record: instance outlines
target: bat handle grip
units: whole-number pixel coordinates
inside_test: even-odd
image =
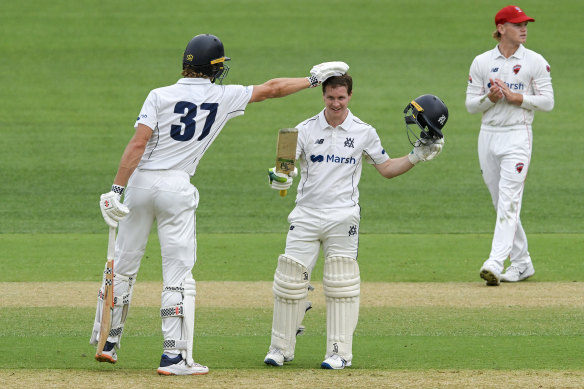
[[[283,189],[285,190],[280,190],[280,192],[279,192],[281,197],[285,197],[287,194],[287,190]]]
[[[114,258],[115,249],[116,229],[117,228],[109,226],[109,231],[108,245],[107,252],[107,259],[110,260]]]

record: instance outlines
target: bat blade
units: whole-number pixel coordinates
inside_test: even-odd
[[[104,347],[111,329],[111,323],[113,310],[114,296],[113,290],[114,286],[114,258],[113,260],[115,243],[115,228],[111,227],[110,226],[108,244],[108,252],[105,273],[105,280],[103,300],[102,315],[100,325],[100,331],[98,341],[96,357],[100,356],[103,352]]]
[[[296,149],[298,134],[298,130],[295,128],[285,128],[279,130],[278,137],[276,155],[276,172],[281,173],[288,174],[294,170],[295,165]],[[284,198],[288,192],[285,190],[281,190],[280,195]]]

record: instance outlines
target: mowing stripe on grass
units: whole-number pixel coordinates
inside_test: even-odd
[[[547,306],[584,307],[584,282],[537,282],[527,281],[514,284],[502,284],[498,287],[487,287],[481,282],[468,283],[462,282],[440,283],[414,283],[398,282],[394,283],[364,282],[361,287],[361,307],[487,307],[491,306],[512,307],[543,307]],[[33,307],[89,307],[95,306],[99,284],[92,282],[0,282],[0,307],[17,307],[27,300],[27,305]],[[240,281],[199,281],[197,285],[197,307],[210,307],[235,308],[244,306],[270,308],[273,304],[272,283],[267,281],[248,282]],[[137,281],[133,297],[132,306],[159,306],[162,284],[158,282],[141,282]],[[324,305],[322,282],[314,282],[315,291],[309,294],[309,299],[319,305]]]

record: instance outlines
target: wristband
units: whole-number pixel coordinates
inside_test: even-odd
[[[408,155],[408,160],[414,165],[422,161],[417,155],[416,155],[414,150],[412,150]]]
[[[123,186],[115,185],[116,184],[112,185],[111,191],[121,196],[123,193],[125,188]]]
[[[312,75],[309,77],[307,77],[307,78],[310,83],[310,88],[312,88],[318,86],[320,83],[316,77]]]

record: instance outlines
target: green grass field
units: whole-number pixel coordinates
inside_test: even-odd
[[[537,21],[529,26],[528,47],[542,54],[551,64],[555,98],[554,111],[536,113],[534,124],[534,152],[521,213],[537,274],[525,284],[485,288],[477,271],[488,254],[495,214],[479,171],[476,144],[481,116],[467,114],[464,104],[468,70],[474,56],[495,46],[491,36],[495,11],[509,3],[472,0],[329,0],[282,2],[265,0],[142,2],[8,0],[0,3],[0,173],[0,343],[0,387],[92,387],[104,377],[112,377],[112,387],[184,387],[199,383],[210,387],[584,387],[583,303],[572,296],[583,293],[584,211],[583,134],[579,121],[584,34],[578,26],[584,2],[525,0],[518,4]],[[268,296],[268,301],[234,306],[217,301],[197,309],[197,358],[212,368],[208,377],[163,380],[155,375],[161,346],[160,322],[156,298],[132,308],[117,366],[96,364],[88,342],[105,253],[107,229],[98,208],[98,196],[110,188],[122,151],[133,132],[134,119],[150,89],[177,82],[184,46],[193,35],[210,32],[223,39],[231,68],[225,83],[255,85],[275,77],[306,76],[313,65],[330,59],[348,62],[355,84],[350,110],[376,128],[390,156],[398,157],[410,151],[401,111],[410,100],[426,92],[440,96],[449,107],[445,149],[437,159],[393,180],[383,180],[372,167],[365,167],[360,185],[362,216],[359,259],[363,284],[406,288],[388,295],[367,289],[356,334],[354,366],[338,374],[318,370],[325,344],[325,311],[321,304],[307,318],[308,334],[298,340],[296,360],[284,369],[269,369],[261,362],[268,345],[271,320],[269,290],[277,256],[284,248],[288,214],[294,205],[295,188],[284,200],[267,186],[266,170],[273,165],[277,129],[294,126],[323,107],[319,90],[307,90],[286,98],[250,105],[245,115],[230,122],[204,158],[192,181],[202,194],[197,216],[198,258],[194,273],[198,283],[216,288],[229,281]],[[137,282],[155,286],[161,279],[159,246],[154,228]],[[409,304],[408,288],[417,285],[429,295]],[[39,303],[38,298],[46,294],[59,296],[55,303]],[[318,264],[312,279],[318,282],[322,276],[322,263]],[[459,304],[448,303],[456,296],[469,296]],[[207,299],[218,291],[209,287]]]

